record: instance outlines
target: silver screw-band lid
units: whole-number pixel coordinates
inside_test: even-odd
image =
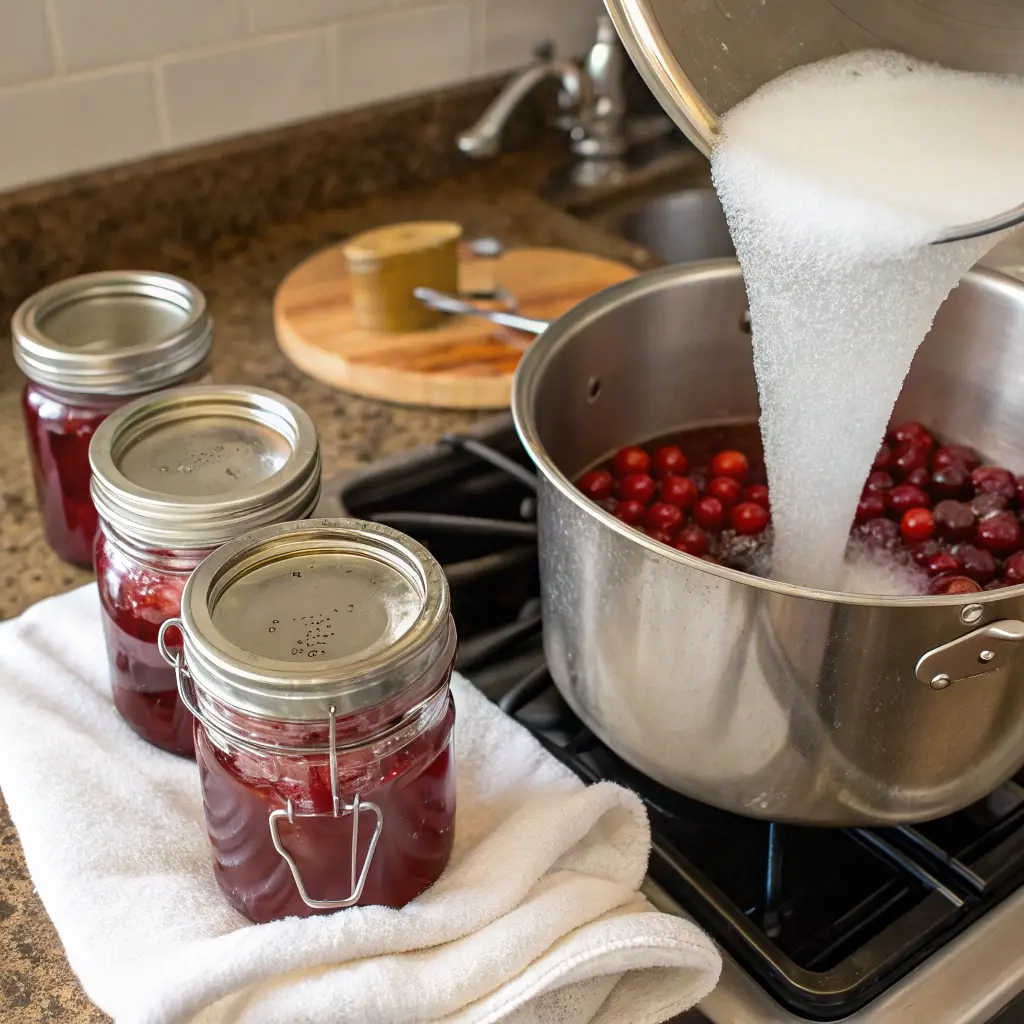
[[[333,712],[339,717],[376,706],[421,683],[428,689],[441,684],[453,660],[456,640],[447,581],[439,564],[421,544],[387,526],[347,519],[322,519],[263,528],[225,545],[201,563],[184,588],[181,615],[185,662],[196,689],[234,709],[260,717],[290,721],[327,721]]]
[[[168,274],[142,271],[112,271],[82,275],[59,282],[33,295],[18,308],[12,320],[13,355],[19,367],[31,381],[73,393],[127,396],[150,392],[185,380],[207,357],[212,344],[212,322],[203,293],[189,282]]]
[[[170,389],[135,400],[108,417],[96,431],[90,445],[93,502],[102,520],[122,536],[144,547],[180,550],[211,549],[247,531],[275,523],[304,518],[312,513],[320,495],[321,457],[316,428],[307,414],[295,403],[270,391],[246,386],[195,385]]]

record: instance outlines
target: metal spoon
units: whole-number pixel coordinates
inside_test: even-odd
[[[472,316],[487,320],[493,323],[534,335],[539,335],[550,325],[547,321],[530,318],[510,313],[488,310],[430,288],[419,287],[414,290],[414,296],[430,308],[451,314]]]

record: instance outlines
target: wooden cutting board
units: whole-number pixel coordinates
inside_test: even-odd
[[[340,244],[317,253],[295,268],[279,286],[274,303],[275,329],[279,345],[287,357],[305,373],[328,384],[364,396],[398,403],[447,408],[497,409],[509,406],[513,373],[532,337],[470,317],[450,317],[438,327],[409,333],[386,333],[359,329],[354,322],[346,262]],[[467,246],[460,251],[460,288],[463,293],[488,291],[496,281],[511,300],[478,304],[513,310],[527,317],[551,321],[591,295],[637,274],[625,264],[582,253],[546,248],[510,250],[497,259],[475,257]]]

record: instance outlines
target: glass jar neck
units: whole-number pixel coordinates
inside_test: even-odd
[[[161,571],[189,574],[215,549],[169,550],[154,546],[148,546],[126,538],[120,534],[106,521],[100,518],[100,526],[105,542],[118,553],[146,567]]]

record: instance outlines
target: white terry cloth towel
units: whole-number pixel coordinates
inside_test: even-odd
[[[196,765],[146,745],[119,719],[111,702],[96,589],[89,586],[39,604],[0,628],[0,780],[36,886],[89,997],[120,1024],[398,1024],[410,1022],[549,1024],[657,1024],[693,1005],[714,987],[722,964],[712,941],[689,921],[655,911],[638,892],[649,856],[649,826],[636,795],[608,783],[586,787],[463,679],[455,679],[457,792],[456,848],[449,869],[433,888],[402,910],[356,907],[327,916],[252,925],[228,906],[213,877]]]

